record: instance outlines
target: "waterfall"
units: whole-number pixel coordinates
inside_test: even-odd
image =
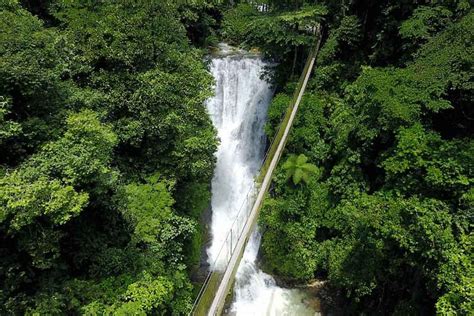
[[[212,121],[218,132],[220,143],[216,154],[217,161],[212,182],[212,223],[211,227],[212,243],[208,251],[208,258],[211,265],[217,261],[217,268],[225,267],[225,254],[229,253],[225,239],[241,207],[249,207],[244,203],[252,184],[264,154],[266,140],[263,129],[272,92],[270,85],[265,81],[260,79],[260,75],[265,63],[258,56],[242,53],[230,54],[230,47],[221,45],[221,56],[212,59],[211,70],[216,82],[215,89],[215,96],[207,102],[207,107]]]
[[[246,198],[253,185],[254,178],[258,171],[264,155],[266,140],[263,129],[269,104],[273,93],[269,84],[260,78],[265,63],[259,56],[240,51],[233,50],[225,44],[220,44],[220,56],[212,58],[211,71],[216,81],[215,96],[206,103],[212,121],[218,132],[220,143],[216,154],[217,161],[212,182],[212,223],[211,228],[212,242],[207,251],[209,263],[216,269],[223,269],[231,246],[226,238],[238,213],[247,211],[239,209],[251,207],[246,202]],[[299,290],[284,289],[277,286],[273,277],[261,271],[257,265],[257,256],[260,243],[260,235],[257,228],[247,245],[242,261],[237,271],[233,302],[229,312],[234,315],[315,315],[303,302],[304,296]]]

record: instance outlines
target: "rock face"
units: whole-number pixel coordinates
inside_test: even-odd
[[[327,282],[323,281],[316,280],[304,286],[308,294],[308,298],[306,299],[305,299],[304,303],[309,306],[315,311],[315,315],[323,315],[322,310],[321,302],[320,293],[326,283]]]
[[[200,221],[203,228],[203,242],[201,246],[200,259],[199,265],[195,267],[192,273],[191,279],[193,283],[202,283],[206,280],[207,276],[210,271],[210,265],[208,262],[207,248],[209,247],[211,242],[210,231],[210,226],[212,215],[212,208],[210,204],[202,214],[201,213],[201,217]]]
[[[315,310],[315,315],[341,316],[347,314],[342,310],[341,306],[343,306],[341,297],[339,293],[330,287],[330,286],[326,281],[322,280],[314,280],[306,284],[298,286],[297,287],[302,289],[306,291],[309,297],[303,302]]]

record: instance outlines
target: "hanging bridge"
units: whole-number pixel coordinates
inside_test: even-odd
[[[258,175],[255,181],[255,185],[251,188],[230,229],[216,260],[203,284],[192,309],[191,315],[220,315],[223,309],[247,243],[253,231],[266,194],[270,186],[272,177],[283,151],[293,123],[317,57],[321,41],[320,25],[313,30],[317,37],[316,43],[311,49],[304,68],[295,90],[293,98],[288,107],[285,114],[264,158]]]

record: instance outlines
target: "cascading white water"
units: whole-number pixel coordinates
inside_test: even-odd
[[[308,302],[308,294],[298,289],[288,289],[277,286],[273,277],[260,270],[257,265],[257,256],[260,244],[261,237],[257,229],[253,234],[247,245],[244,255],[238,269],[236,276],[236,281],[234,289],[234,300],[231,307],[230,314],[242,316],[259,315],[277,316],[284,315],[307,316],[312,316],[316,315],[315,311],[304,301]]]
[[[212,59],[211,71],[216,81],[215,95],[207,104],[209,114],[218,132],[220,143],[217,153],[217,162],[212,183],[212,243],[208,251],[209,263],[216,269],[224,269],[229,249],[228,234],[241,206],[250,207],[245,201],[247,194],[253,185],[253,181],[264,155],[265,138],[263,129],[272,92],[270,85],[259,77],[265,64],[259,56],[249,54],[241,51],[233,52],[228,45],[220,45],[221,55]],[[230,313],[236,315],[314,315],[314,311],[303,303],[304,293],[298,290],[284,289],[277,286],[274,279],[257,267],[257,256],[260,243],[260,235],[257,230],[252,236],[247,246],[241,263],[237,272],[234,293],[235,294]]]
[[[265,137],[263,131],[267,110],[272,94],[269,84],[259,77],[264,64],[258,56],[240,53],[232,53],[227,45],[221,45],[221,56],[212,59],[211,70],[216,82],[215,96],[207,102],[208,111],[217,130],[220,143],[217,153],[217,161],[212,182],[212,223],[211,227],[212,243],[208,251],[209,262],[211,265],[217,261],[217,268],[223,268],[226,263],[226,256],[229,252],[230,243],[226,243],[227,235],[240,209],[244,203],[263,156],[265,147]],[[237,234],[233,234],[236,241]]]

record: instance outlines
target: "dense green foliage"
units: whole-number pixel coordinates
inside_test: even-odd
[[[307,162],[308,158],[303,154],[298,155],[300,156],[292,155],[290,156],[283,165],[282,168],[286,171],[287,175],[287,180],[291,179],[295,185],[299,184],[302,180],[306,184],[310,182],[311,178],[317,175],[319,170],[316,166],[312,164]]]
[[[222,24],[222,35],[225,40],[234,43],[238,43],[245,48],[258,47],[262,52],[266,58],[270,58],[281,65],[291,65],[291,69],[287,69],[282,66],[272,70],[272,79],[276,82],[280,84],[288,79],[288,71],[292,76],[296,75],[296,70],[297,66],[304,62],[304,51],[314,43],[314,39],[303,31],[310,29],[316,26],[327,12],[326,7],[319,5],[306,5],[296,10],[290,10],[285,6],[280,10],[275,10],[269,11],[264,14],[258,12],[253,5],[243,2],[225,12]]]
[[[474,17],[468,0],[439,1],[271,0],[259,2],[260,12],[255,1],[130,1],[56,1],[2,0],[0,10],[0,314],[27,315],[87,314],[100,315],[187,314],[194,296],[190,275],[199,258],[203,228],[198,221],[207,205],[217,140],[203,103],[212,93],[212,79],[203,61],[203,51],[197,48],[215,44],[220,39],[249,48],[257,48],[276,65],[270,73],[278,91],[270,107],[266,132],[272,138],[287,106],[308,52],[316,38],[311,32],[320,23],[323,39],[317,63],[261,216],[263,258],[266,268],[288,281],[304,282],[314,278],[324,279],[344,297],[344,309],[351,314],[429,314],[466,315],[474,313],[474,256],[472,227],[474,214],[473,67]]]
[[[305,24],[321,22],[323,29],[323,45],[319,53],[316,70],[303,101],[270,193],[262,212],[264,262],[268,269],[284,278],[298,282],[316,278],[326,279],[332,287],[345,294],[348,313],[417,315],[437,313],[466,315],[474,313],[473,216],[474,149],[473,130],[473,64],[474,16],[467,1],[434,2],[422,6],[405,1],[321,1],[319,9],[302,1],[272,1],[269,12],[260,12],[242,4],[224,15],[223,32],[231,39],[260,47],[269,57],[280,56],[276,75],[283,74],[286,81],[294,66],[291,52],[303,51],[314,42],[314,36],[291,26],[290,20]],[[271,138],[289,102],[294,84],[290,81],[279,89],[271,105],[266,131]]]
[[[188,12],[199,11],[199,7],[174,5],[164,2],[142,5],[124,2],[77,2],[49,1],[40,5],[33,1],[10,1],[0,3],[0,227],[0,314],[27,314],[46,315],[83,313],[92,315],[105,314],[131,315],[161,313],[185,314],[189,311],[193,290],[188,276],[200,251],[201,230],[197,222],[209,199],[209,186],[217,140],[203,103],[211,94],[212,79],[203,62],[201,51],[190,46],[186,31],[193,32],[192,22],[198,21]]]

